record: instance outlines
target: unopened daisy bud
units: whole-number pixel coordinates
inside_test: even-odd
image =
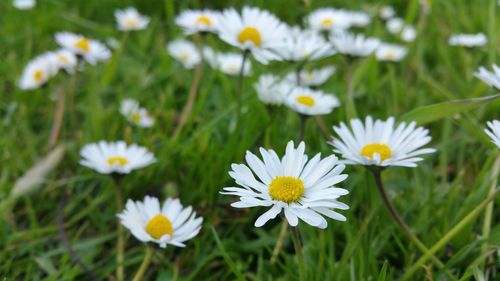
[[[217,11],[210,10],[204,9],[206,10],[186,10],[180,13],[175,19],[175,23],[183,29],[185,35],[189,35],[200,32],[216,32],[218,25],[218,19],[221,14]]]
[[[110,58],[111,53],[107,47],[102,43],[98,41],[90,39],[84,36],[67,32],[60,32],[55,35],[56,42],[63,48],[70,51],[75,54],[82,56],[85,60],[91,64],[94,64],[100,61],[106,60]]]
[[[499,148],[500,148],[500,121],[498,120],[492,120],[494,121],[487,122],[487,126],[488,126],[490,130],[486,129],[484,130],[486,134],[490,137],[493,143]]]
[[[176,40],[168,43],[167,48],[168,53],[175,59],[179,61],[184,67],[188,69],[192,69],[199,63],[201,59],[199,51],[193,43],[189,41],[181,39]]]
[[[123,31],[142,30],[146,28],[150,20],[150,18],[146,16],[141,15],[135,8],[131,7],[121,10],[115,10],[115,16],[119,30]]]
[[[339,100],[332,94],[327,94],[323,92],[318,90],[314,90],[304,87],[294,87],[289,94],[285,100],[285,105],[298,113],[303,115],[307,115],[312,116],[330,114],[334,108],[338,107],[340,104]]]

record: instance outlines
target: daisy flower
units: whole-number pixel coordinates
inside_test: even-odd
[[[82,158],[79,163],[83,166],[93,169],[99,173],[104,174],[116,173],[123,174],[128,174],[133,170],[145,167],[155,162],[156,160],[153,154],[146,149],[135,144],[127,145],[124,141],[110,142],[101,141],[99,142],[85,145],[80,152]]]
[[[216,32],[218,24],[218,18],[220,14],[218,11],[209,10],[205,9],[206,10],[186,10],[180,13],[175,19],[175,23],[182,28],[185,34],[189,35],[200,32]]]
[[[13,2],[13,6],[17,9],[22,10],[26,10],[31,9],[36,5],[36,1],[34,0],[14,0]]]
[[[188,69],[193,69],[199,62],[200,64],[201,58],[200,53],[196,46],[191,42],[186,40],[180,39],[171,42],[167,44],[167,49],[169,53],[172,57],[180,62],[184,67]]]
[[[282,46],[275,50],[283,60],[295,62],[300,61],[314,61],[336,54],[334,49],[318,32],[311,30],[302,30],[298,27],[290,27],[288,29],[287,36],[284,38]]]
[[[479,71],[475,72],[474,76],[478,78],[490,86],[497,89],[498,90],[500,90],[500,67],[499,67],[495,64],[494,63],[492,67],[493,69],[492,73],[485,68],[483,67],[479,67]]]
[[[57,73],[58,67],[54,59],[53,54],[49,53],[45,53],[35,58],[28,63],[23,72],[19,80],[18,85],[22,90],[31,90],[39,88],[43,85],[52,77]]]
[[[409,25],[408,26],[404,26],[401,32],[401,39],[406,42],[411,42],[415,40],[416,36],[417,35],[416,30],[413,26]]]
[[[200,231],[203,218],[197,217],[191,206],[184,208],[180,203],[179,199],[167,198],[161,207],[158,198],[146,196],[143,201],[133,201],[129,199],[126,204],[124,211],[117,215],[120,220],[121,224],[131,231],[132,235],[142,242],[152,242],[156,243],[162,248],[166,248],[167,244],[179,247],[185,247],[185,242],[190,239],[196,236]]]
[[[421,148],[432,140],[428,134],[428,130],[421,127],[417,128],[415,122],[408,124],[402,123],[395,127],[395,122],[393,116],[385,121],[379,120],[373,121],[372,117],[367,116],[364,125],[360,119],[352,119],[351,123],[352,133],[342,121],[339,127],[332,127],[339,137],[330,143],[334,148],[334,152],[341,154],[344,159],[342,163],[351,164],[370,165],[383,167],[392,166],[417,167],[416,162],[424,160],[418,156],[435,152],[436,150],[432,148]]]
[[[121,32],[122,31],[142,30],[146,28],[150,21],[149,17],[141,15],[136,9],[132,7],[127,8],[122,10],[116,10],[114,14],[117,22],[118,28]]]
[[[324,83],[335,73],[336,69],[334,66],[328,66],[320,69],[314,70],[304,70],[300,71],[299,75],[300,81],[300,85],[303,86],[313,87],[322,85]],[[297,84],[297,75],[295,72],[291,72],[286,76],[286,80],[292,83]]]
[[[484,130],[486,134],[490,137],[493,143],[499,148],[500,148],[500,121],[496,120],[492,120],[494,121],[487,122],[487,124],[490,130],[486,129]]]
[[[402,18],[394,17],[396,18],[390,18],[386,23],[386,27],[389,33],[394,34],[401,32],[404,26],[404,22]]]
[[[121,102],[120,113],[125,116],[128,121],[140,127],[152,127],[154,124],[154,120],[151,116],[146,109],[140,107],[138,101],[131,99],[126,99]]]
[[[380,40],[376,38],[369,37],[367,38],[363,35],[356,35],[351,33],[345,32],[335,32],[330,35],[330,40],[332,44],[339,53],[346,55],[363,57],[371,55],[376,49],[380,45]]]
[[[382,6],[379,10],[379,17],[386,20],[391,18],[395,16],[395,11],[393,7],[391,6],[389,6],[385,5],[387,6]]]
[[[366,26],[371,23],[371,19],[370,15],[364,12],[358,11],[345,11],[347,14],[350,21],[350,25],[354,27],[362,27]]]
[[[340,104],[339,100],[332,94],[327,94],[323,92],[318,90],[314,90],[304,87],[294,87],[289,94],[285,100],[285,105],[300,114],[313,116],[318,115],[323,115],[328,114],[332,112],[334,108],[338,107]]]
[[[376,49],[375,53],[375,57],[380,61],[400,61],[406,56],[407,52],[407,48],[403,46],[399,45],[384,43],[383,43]]]
[[[228,75],[234,76],[239,74],[242,66],[243,59],[243,55],[240,53],[229,52],[231,53],[217,53],[213,55],[213,59],[206,59],[213,62],[209,63],[216,69],[217,69]],[[246,76],[250,75],[251,71],[251,63],[249,60],[245,60],[245,65],[243,69],[243,75]]]
[[[90,39],[82,35],[75,34],[67,32],[60,32],[55,34],[55,38],[56,42],[63,48],[68,50],[77,55],[82,56],[85,60],[91,64],[94,64],[100,61],[106,60],[110,58],[111,54],[110,50],[102,43],[98,41]]]
[[[335,220],[343,221],[347,220],[344,216],[334,211],[334,209],[348,209],[347,205],[336,200],[341,196],[348,194],[347,190],[335,187],[335,185],[345,180],[347,175],[341,174],[345,167],[338,163],[338,159],[333,155],[327,157],[321,160],[320,153],[316,154],[309,162],[305,152],[305,145],[302,141],[296,149],[292,140],[287,145],[285,154],[280,161],[275,151],[260,148],[262,160],[247,150],[246,159],[247,164],[232,164],[229,174],[240,187],[224,187],[223,195],[236,195],[240,200],[230,205],[236,208],[244,208],[262,206],[271,208],[259,216],[255,223],[255,227],[261,227],[268,221],[274,218],[283,211],[289,226],[297,226],[300,219],[310,225],[324,229],[328,224],[323,215]]]
[[[306,20],[307,23],[310,28],[317,31],[343,30],[348,29],[351,25],[351,21],[349,17],[349,14],[342,10],[331,8],[320,8],[310,13]]]
[[[258,81],[254,84],[254,88],[256,91],[259,99],[264,103],[270,105],[282,105],[286,97],[291,90],[292,86],[290,84],[283,81],[278,77],[270,74],[260,76]]]
[[[76,67],[78,62],[76,55],[69,51],[65,49],[62,49],[52,52],[55,63],[59,69],[63,69],[64,70],[68,73],[74,73]]]
[[[267,11],[251,7],[243,7],[241,15],[233,9],[224,10],[219,18],[219,26],[218,30],[220,38],[227,43],[243,50],[251,52],[255,59],[264,64],[271,60],[278,60],[279,56],[275,54],[272,50],[277,48],[282,45],[283,38],[287,36],[286,27],[278,18]]]
[[[482,46],[486,45],[488,41],[486,36],[482,33],[477,33],[479,34],[455,34],[450,36],[448,41],[449,45],[454,46],[475,47]]]

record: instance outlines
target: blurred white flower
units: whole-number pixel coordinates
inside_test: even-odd
[[[279,105],[283,104],[286,97],[290,92],[292,88],[292,85],[282,80],[278,77],[274,75],[270,74],[266,74],[260,76],[258,81],[253,85],[256,91],[259,99],[264,103],[270,105]]]
[[[192,42],[185,40],[181,39],[177,39],[167,44],[167,49],[170,55],[175,59],[182,63],[183,66],[188,69],[192,69],[201,61],[200,53],[198,49]]]
[[[131,99],[126,99],[121,102],[120,113],[125,116],[128,121],[140,127],[144,127],[146,128],[154,126],[154,120],[152,116],[148,112],[146,109],[140,107],[138,101]]]
[[[320,8],[310,13],[306,20],[308,26],[312,29],[318,31],[346,30],[350,27],[352,23],[348,13],[343,10],[336,9],[332,8]]]
[[[455,34],[450,36],[448,41],[449,45],[454,46],[458,46],[473,47],[482,46],[486,45],[488,41],[486,35],[482,33],[477,33],[479,34]]]
[[[78,63],[78,60],[75,54],[65,49],[60,49],[58,50],[53,52],[53,57],[58,68],[64,70],[68,73],[74,73]]]
[[[239,75],[242,65],[243,59],[243,55],[240,53],[228,52],[230,53],[215,53],[211,62],[212,67],[221,71],[226,74],[233,76]],[[249,59],[245,59],[245,65],[243,69],[243,75],[246,76],[250,75],[251,71],[251,63]],[[210,55],[207,56],[210,57]]]
[[[36,4],[36,0],[14,0],[13,2],[13,6],[18,9],[21,10],[25,10],[32,9]]]
[[[490,137],[493,143],[499,148],[500,148],[500,121],[496,120],[492,120],[494,121],[487,122],[487,126],[488,126],[490,130],[486,129],[484,130],[486,134]]]
[[[396,18],[390,18],[386,23],[386,27],[389,33],[394,34],[401,32],[404,26],[404,22],[403,19],[395,17]]]
[[[185,10],[178,15],[175,19],[175,23],[182,28],[186,35],[190,35],[199,32],[216,32],[218,27],[218,19],[221,14],[217,11],[210,10],[204,9],[206,10]]]
[[[493,71],[491,72],[486,69],[487,68],[481,67],[480,66],[479,71],[478,71],[474,73],[474,76],[478,78],[490,86],[498,90],[500,90],[500,67],[499,67],[495,64],[492,65]]]
[[[330,41],[337,51],[342,54],[346,55],[363,57],[371,55],[376,49],[380,43],[379,39],[371,37],[366,37],[363,35],[357,35],[347,32],[333,32],[330,36]]]
[[[318,86],[326,82],[335,72],[336,68],[333,66],[328,66],[319,69],[313,70],[304,70],[300,71],[299,76],[301,86],[306,86],[311,87]],[[292,83],[297,84],[297,76],[296,72],[290,72],[285,78]]]
[[[370,15],[364,12],[358,11],[350,11],[346,10],[343,12],[347,13],[348,17],[350,21],[350,25],[356,27],[362,27],[366,26],[371,23],[371,19]]]
[[[385,43],[381,43],[383,44],[379,45],[375,52],[375,57],[380,61],[399,61],[403,59],[406,55],[407,53],[407,48],[403,46],[399,45]]]
[[[111,52],[105,45],[98,41],[90,39],[84,36],[67,32],[60,32],[55,34],[55,38],[56,42],[63,48],[68,50],[75,54],[83,57],[88,63],[94,64],[100,61],[109,59],[111,56]]]
[[[119,30],[124,31],[141,30],[146,28],[150,21],[150,18],[146,16],[140,14],[136,9],[132,7],[127,8],[122,10],[116,10],[114,14],[116,19]]]
[[[393,7],[392,6],[384,5],[386,6],[382,6],[379,10],[379,14],[380,18],[385,19],[387,19],[386,20],[391,18],[394,17],[395,13],[395,11]]]
[[[332,94],[327,94],[321,91],[317,90],[313,90],[309,88],[305,87],[294,87],[289,94],[285,100],[285,105],[298,113],[311,116],[322,115],[328,114],[332,112],[334,108],[338,107],[340,104],[339,100]]]
[[[275,50],[283,60],[296,62],[299,61],[315,61],[335,54],[335,51],[332,45],[323,38],[317,31],[309,30],[302,30],[298,27],[289,27],[285,37],[281,46]]]
[[[279,47],[282,43],[284,37],[288,35],[285,25],[275,16],[267,11],[251,7],[243,7],[241,15],[235,9],[228,9],[224,10],[219,18],[219,37],[224,41],[229,44],[239,48],[242,50],[251,52],[255,59],[264,64],[271,60],[280,60],[279,56],[275,54],[272,50]]]
[[[404,29],[401,32],[401,39],[406,42],[411,42],[415,40],[416,36],[417,35],[416,30],[413,26],[409,25],[406,26],[402,28]]]
[[[22,74],[18,82],[18,86],[23,90],[30,90],[39,88],[43,85],[52,77],[58,72],[58,66],[55,61],[53,53],[45,53],[31,60],[24,69]]]

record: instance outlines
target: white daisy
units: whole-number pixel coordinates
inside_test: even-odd
[[[37,57],[30,61],[24,69],[22,74],[18,82],[18,86],[23,90],[30,90],[39,88],[43,85],[52,77],[57,73],[58,67],[55,61],[52,53],[46,53]]]
[[[362,27],[366,26],[371,23],[371,19],[370,15],[364,12],[358,11],[350,11],[346,10],[345,13],[347,13],[348,17],[350,21],[350,25],[354,27]]]
[[[386,23],[386,27],[389,33],[394,34],[401,32],[404,26],[404,20],[401,18],[396,17],[394,18],[390,18]]]
[[[376,38],[370,37],[367,38],[363,35],[356,35],[351,33],[345,32],[335,32],[330,35],[330,40],[332,44],[339,53],[346,55],[363,57],[371,55],[376,49],[380,45],[380,40]]]
[[[407,48],[403,46],[399,45],[384,43],[383,43],[376,49],[375,54],[375,56],[378,60],[383,61],[399,61],[403,59],[406,55],[407,53]]]
[[[282,46],[275,50],[283,60],[296,62],[299,61],[315,61],[335,54],[335,51],[332,45],[325,40],[318,32],[311,30],[302,30],[298,27],[289,27],[287,33],[287,35],[284,39]]]
[[[334,66],[329,66],[314,70],[303,70],[299,72],[300,85],[303,86],[313,87],[322,85],[324,83],[335,73],[336,69]],[[287,80],[291,83],[297,84],[297,75],[295,72],[291,72],[286,76],[286,80]]]
[[[128,121],[140,127],[152,127],[154,124],[154,120],[151,116],[146,109],[140,107],[138,101],[131,99],[126,99],[122,101],[120,109],[120,113],[127,118]]]
[[[175,19],[175,23],[182,28],[185,34],[188,35],[193,34],[199,32],[216,32],[218,24],[218,18],[221,14],[217,11],[210,10],[204,9],[206,10],[186,10],[180,13]]]
[[[196,236],[200,231],[203,218],[197,217],[191,206],[184,208],[180,203],[179,199],[167,198],[161,207],[158,198],[146,196],[143,201],[133,201],[129,199],[126,204],[124,211],[117,215],[122,225],[129,229],[134,236],[139,240],[143,242],[153,242],[158,244],[162,248],[166,248],[167,244],[179,247],[185,247],[185,242],[190,239]]]
[[[285,105],[286,105],[293,110],[303,115],[323,115],[328,114],[332,112],[334,108],[338,107],[340,104],[339,100],[332,94],[327,94],[321,91],[317,90],[313,90],[306,87],[294,87],[289,94],[285,100]]]
[[[127,174],[133,170],[145,167],[155,162],[156,160],[153,154],[146,149],[135,144],[127,145],[124,141],[110,142],[100,141],[97,143],[87,144],[81,149],[80,154],[82,158],[79,163],[84,166],[93,169],[102,174],[108,174],[112,173]]]
[[[243,50],[250,51],[256,60],[264,64],[271,60],[278,60],[280,57],[271,51],[281,46],[283,38],[287,35],[286,31],[286,27],[278,18],[267,11],[251,7],[244,7],[240,16],[234,9],[228,9],[223,11],[219,19],[219,37],[224,41]]]
[[[118,29],[122,31],[142,30],[146,28],[150,21],[150,18],[146,16],[140,14],[136,9],[132,7],[127,8],[122,10],[116,10],[114,14],[117,22]]]
[[[68,73],[74,73],[76,67],[78,62],[76,55],[69,51],[65,49],[61,49],[53,52],[53,57],[58,68],[64,70]]]
[[[492,120],[494,121],[487,122],[487,124],[490,129],[491,130],[486,129],[484,130],[486,134],[490,137],[493,143],[499,148],[500,148],[500,121],[498,120]]]
[[[449,45],[454,46],[458,46],[473,47],[482,46],[486,45],[488,41],[486,35],[482,33],[477,33],[479,34],[455,34],[450,36],[448,41]]]
[[[349,18],[349,14],[342,10],[331,8],[320,8],[310,13],[306,20],[307,23],[310,28],[317,31],[343,30],[348,29],[351,25],[351,19]]]
[[[90,39],[84,36],[67,32],[60,32],[55,34],[55,38],[56,42],[62,47],[72,52],[77,55],[81,55],[88,63],[94,64],[100,61],[106,60],[110,58],[111,54],[110,50],[102,43],[98,41]]]
[[[404,26],[402,31],[401,32],[401,39],[406,42],[411,42],[415,40],[417,34],[416,31],[415,27],[414,27],[410,25],[406,25],[408,26]]]
[[[21,10],[26,10],[31,9],[36,5],[36,1],[34,0],[14,0],[13,2],[13,6],[18,9]]]
[[[480,66],[479,71],[475,72],[474,76],[478,78],[490,86],[497,89],[498,90],[500,90],[500,67],[499,67],[495,64],[492,65],[493,71],[491,72],[486,69],[487,68],[481,67]]]
[[[379,17],[386,20],[391,18],[395,16],[395,11],[393,7],[391,6],[389,6],[385,5],[387,6],[382,6],[379,10]]]
[[[278,77],[270,74],[260,76],[258,81],[253,85],[257,93],[259,99],[264,103],[270,105],[279,105],[283,104],[284,100],[291,90],[292,86],[288,83],[283,81]]]
[[[347,175],[341,174],[345,167],[338,163],[338,159],[333,155],[327,157],[322,160],[319,152],[308,162],[308,156],[304,154],[305,148],[304,142],[299,143],[298,148],[294,148],[294,144],[292,140],[287,145],[285,154],[281,160],[273,150],[260,149],[263,161],[247,150],[246,159],[247,164],[232,164],[229,174],[240,187],[225,187],[222,194],[238,196],[240,200],[230,205],[236,208],[244,208],[262,206],[271,208],[256,219],[255,226],[260,227],[283,211],[286,219],[291,226],[297,226],[299,218],[308,224],[322,229],[326,228],[328,224],[323,215],[336,220],[343,221],[347,220],[344,216],[334,211],[334,209],[348,209],[347,205],[336,200],[341,196],[348,194],[347,190],[335,187],[335,185],[345,180]]]
[[[241,68],[243,60],[243,55],[240,53],[229,52],[231,53],[218,53],[214,54],[211,65],[216,69],[221,71],[226,74],[234,76],[239,75]],[[245,65],[243,69],[243,75],[246,76],[250,75],[251,71],[251,63],[248,59],[245,61]]]
[[[182,63],[183,66],[188,69],[193,69],[201,60],[200,52],[196,46],[191,42],[186,40],[180,39],[171,42],[167,44],[167,49],[170,55],[175,59]]]
[[[377,120],[374,121],[369,115],[365,120],[365,125],[358,119],[352,119],[351,122],[352,133],[342,121],[339,127],[332,127],[339,137],[329,144],[334,145],[334,152],[341,154],[344,159],[343,163],[350,164],[372,165],[384,167],[391,166],[417,167],[416,162],[423,160],[419,155],[435,152],[433,148],[421,148],[432,140],[428,134],[428,130],[422,127],[417,128],[415,121],[409,124],[401,123],[395,128],[394,124],[395,122],[392,116],[387,121]]]

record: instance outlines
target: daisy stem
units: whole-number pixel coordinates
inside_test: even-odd
[[[306,124],[308,119],[308,116],[300,114],[300,127],[299,142],[305,141],[304,140]]]
[[[143,277],[152,259],[153,253],[153,248],[148,245],[146,245],[145,248],[145,254],[142,262],[138,270],[134,276],[133,281],[137,281],[142,280]]]
[[[346,106],[346,113],[347,117],[351,119],[357,117],[356,109],[354,104],[353,89],[354,88],[353,73],[352,65],[355,61],[352,59],[347,58],[346,61],[346,69],[345,74],[346,72],[347,85]]]
[[[300,239],[300,235],[298,229],[298,227],[290,227],[291,232],[292,234],[292,238],[297,258],[299,266],[299,280],[303,281],[307,279],[306,275],[306,271],[303,253],[301,244]]]
[[[242,59],[242,63],[240,69],[238,78],[237,91],[237,96],[236,119],[236,123],[239,124],[241,114],[241,110],[243,94],[243,90],[244,72],[244,67],[248,58],[249,54],[249,50],[244,50],[246,51],[243,51]]]
[[[53,148],[55,144],[56,144],[59,137],[63,119],[64,115],[65,105],[65,92],[64,87],[62,84],[57,90],[57,104],[54,113],[54,117],[53,124],[50,135],[49,139],[49,143],[48,146],[49,150]]]
[[[125,244],[123,228],[120,221],[118,221],[117,228],[118,235],[117,250],[116,261],[117,265],[117,269],[116,273],[118,281],[124,281],[124,250]],[[121,180],[119,175],[113,175],[112,177],[114,181],[115,185],[115,189],[116,209],[117,213],[120,213],[123,209],[123,198],[121,186]]]
[[[280,252],[283,245],[284,240],[286,237],[287,230],[288,226],[288,224],[286,220],[283,220],[280,230],[279,236],[272,254],[271,261],[272,265],[276,260]]]

